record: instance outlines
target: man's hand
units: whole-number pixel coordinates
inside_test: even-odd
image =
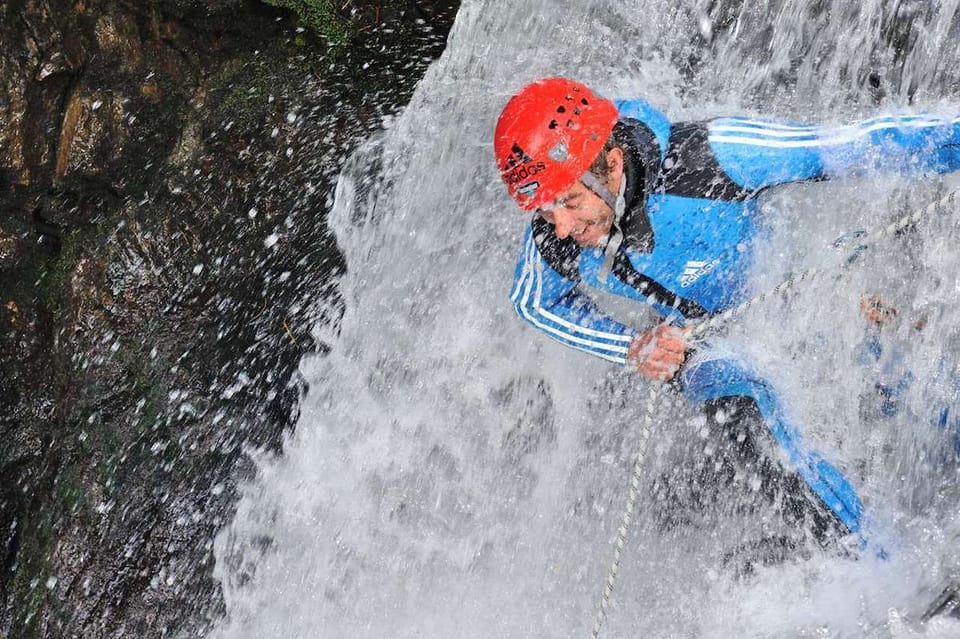
[[[885,304],[878,295],[866,294],[862,294],[860,301],[860,311],[863,317],[880,329],[893,323],[897,315],[896,309]]]
[[[882,329],[895,326],[898,319],[898,314],[896,309],[886,304],[878,295],[868,294],[864,293],[861,297],[860,302],[860,311],[862,315],[878,329]],[[927,313],[923,313],[912,321],[912,327],[918,331],[922,331],[927,324],[928,320]]]
[[[627,358],[640,373],[649,379],[668,381],[674,377],[685,359],[687,348],[687,330],[667,323],[662,323],[634,337],[628,349]]]

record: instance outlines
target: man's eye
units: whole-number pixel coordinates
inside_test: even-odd
[[[581,208],[581,204],[579,200],[571,202],[566,202],[564,205],[566,209],[571,210],[577,210]]]

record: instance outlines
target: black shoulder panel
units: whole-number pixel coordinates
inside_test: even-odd
[[[659,303],[674,307],[685,317],[689,319],[702,318],[710,313],[699,304],[691,300],[678,296],[653,279],[636,270],[631,263],[626,253],[621,249],[616,256],[611,270],[616,277],[642,294],[655,297]]]
[[[705,316],[710,313],[696,302],[676,295],[655,280],[635,270],[622,246],[616,254],[611,270],[613,275],[642,294],[655,297],[659,303],[676,308],[683,316],[691,319]],[[532,221],[534,241],[544,260],[559,274],[572,281],[580,282],[579,268],[580,248],[571,238],[561,239],[556,237],[553,226],[541,218],[537,217]]]
[[[580,248],[572,238],[559,239],[555,234],[553,225],[537,215],[532,223],[534,241],[540,253],[551,268],[564,277],[573,281],[580,281],[579,266]]]
[[[626,187],[624,195],[626,206],[620,225],[627,246],[648,253],[654,249],[654,237],[645,206],[646,199],[654,185],[654,177],[659,174],[660,158],[660,150],[655,135],[644,123],[633,119],[626,118],[617,122],[614,128],[613,137],[616,143],[624,152],[624,169],[626,177]]]
[[[750,197],[751,193],[735,183],[721,167],[709,144],[706,123],[676,123],[671,129],[668,141],[667,151],[654,187],[656,192],[688,197],[730,201],[741,201]]]

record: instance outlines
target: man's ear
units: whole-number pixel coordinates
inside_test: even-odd
[[[607,163],[610,170],[609,179],[615,179],[622,174],[624,165],[624,157],[623,150],[619,147],[613,147],[607,154]]]

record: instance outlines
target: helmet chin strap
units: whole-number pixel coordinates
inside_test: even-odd
[[[625,209],[625,201],[624,197],[626,182],[626,175],[621,175],[620,186],[618,192],[614,192],[602,182],[592,172],[587,172],[581,178],[581,182],[605,202],[615,213],[614,225],[618,226]]]
[[[588,172],[581,178],[581,182],[603,200],[614,211],[614,217],[604,252],[604,260],[599,273],[599,278],[601,282],[605,281],[611,270],[616,256],[623,239],[620,223],[625,210],[625,200],[626,174],[621,176],[618,192],[615,193],[599,180],[593,173]]]

